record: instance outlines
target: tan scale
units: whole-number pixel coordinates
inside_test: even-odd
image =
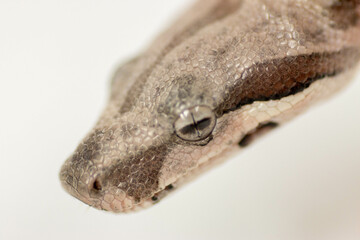
[[[280,126],[320,100],[325,99],[346,85],[354,73],[360,57],[360,1],[353,0],[198,0],[193,6],[151,44],[147,51],[120,67],[113,78],[109,102],[95,127],[83,140],[61,168],[60,177],[63,186],[73,196],[93,207],[114,212],[126,212],[153,205],[166,195],[250,144],[267,127]],[[248,137],[246,144],[240,143]]]

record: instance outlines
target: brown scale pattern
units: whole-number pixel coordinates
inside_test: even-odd
[[[227,16],[238,9],[241,5],[241,1],[235,0],[221,0],[212,8],[206,16],[193,23],[182,31],[175,35],[171,41],[168,45],[166,45],[152,65],[141,74],[138,79],[128,92],[125,99],[126,104],[123,105],[120,110],[120,113],[124,113],[129,111],[134,105],[143,88],[145,85],[147,77],[149,76],[154,69],[156,65],[160,64],[164,56],[187,38],[193,35],[202,28],[213,22],[217,21]]]
[[[101,184],[105,186],[118,186],[127,193],[127,195],[134,198],[136,203],[142,199],[151,197],[152,193],[158,188],[159,172],[161,168],[169,146],[162,145],[158,147],[151,147],[144,152],[140,152],[138,155],[125,160],[118,159],[117,164],[107,171],[103,178]],[[106,181],[111,178],[110,182]]]
[[[275,100],[290,95],[294,94],[308,87],[312,82],[341,72],[353,66],[359,58],[359,51],[355,47],[337,52],[329,53],[313,53],[309,55],[303,55],[287,57],[280,59],[275,59],[267,62],[256,64],[243,72],[242,76],[233,87],[227,99],[232,99],[223,103],[218,107],[226,112],[238,109],[242,106],[256,101]]]
[[[112,96],[103,114],[93,130],[81,143],[62,168],[60,175],[63,186],[73,195],[91,206],[112,211],[127,211],[151,201],[152,196],[162,197],[164,193],[158,194],[170,183],[177,188],[179,179],[197,169],[200,164],[207,164],[229,150],[245,135],[252,132],[259,124],[275,121],[280,123],[294,108],[302,109],[310,98],[298,94],[307,99],[287,102],[290,98],[244,106],[258,100],[276,100],[296,93],[325,77],[348,71],[359,59],[359,31],[353,28],[355,10],[351,8],[352,1],[341,1],[344,5],[329,6],[337,1],[329,0],[325,5],[323,0],[306,1],[290,0],[202,0],[157,40],[145,53],[127,64],[117,72],[112,85]],[[196,105],[205,105],[216,111],[217,123],[210,138],[203,142],[187,142],[174,136],[173,124],[183,110]],[[314,85],[329,89],[334,76]],[[316,88],[312,95],[320,95],[321,89]],[[301,101],[303,106],[297,106]]]

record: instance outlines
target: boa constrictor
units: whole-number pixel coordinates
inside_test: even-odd
[[[249,144],[258,136],[291,119],[319,100],[325,98],[344,86],[351,79],[360,56],[360,2],[356,0],[199,0],[165,32],[158,37],[145,52],[120,67],[114,75],[108,104],[96,125],[66,161],[61,169],[60,176],[63,187],[73,196],[93,207],[114,212],[125,212],[152,205],[157,202],[167,194]]]

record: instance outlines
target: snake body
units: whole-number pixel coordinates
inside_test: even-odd
[[[60,176],[63,187],[73,196],[93,207],[114,212],[125,212],[152,205],[182,185],[250,144],[259,136],[295,117],[318,101],[331,95],[344,86],[351,79],[360,57],[360,2],[356,0],[199,0],[151,44],[145,52],[121,66],[114,75],[108,103],[98,122],[63,165]]]

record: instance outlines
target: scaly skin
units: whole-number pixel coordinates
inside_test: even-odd
[[[146,52],[120,67],[113,79],[109,102],[95,127],[83,140],[61,169],[60,178],[65,190],[82,201],[97,208],[115,212],[124,212],[151,205],[171,191],[250,143],[252,139],[271,127],[280,125],[302,112],[319,100],[331,95],[346,84],[350,80],[360,56],[360,1],[314,0],[200,0],[153,43]]]

